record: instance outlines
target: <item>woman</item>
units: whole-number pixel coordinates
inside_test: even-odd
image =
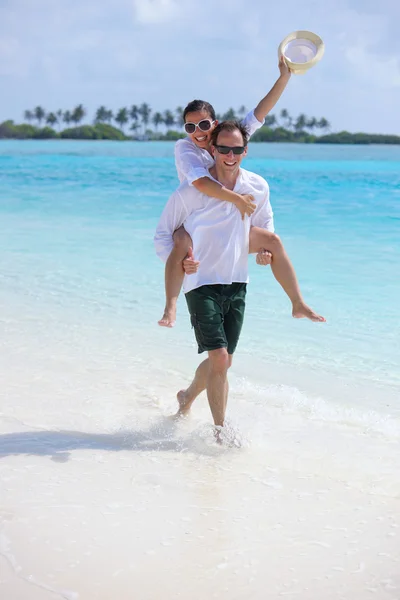
[[[239,194],[225,188],[210,177],[208,169],[215,163],[211,153],[211,133],[218,123],[214,109],[207,101],[195,100],[188,104],[183,113],[184,125],[188,137],[177,142],[175,148],[175,159],[178,176],[181,182],[186,181],[202,193],[220,200],[234,203],[240,212],[243,219],[254,212],[255,206],[252,195]],[[321,322],[326,320],[306,305],[302,297],[294,269],[278,235],[253,226],[250,232],[249,253],[257,253],[257,263],[263,265],[270,264],[274,275],[292,302],[292,315],[296,318],[308,318],[313,321]],[[183,226],[174,233],[174,247],[166,263],[165,275],[166,304],[162,319],[158,322],[160,326],[173,327],[176,319],[176,304],[185,274],[182,263],[192,246],[192,241]],[[280,76],[270,91],[242,121],[251,136],[264,123],[264,119],[278,101],[290,78],[290,72],[282,56],[279,62]],[[192,265],[193,271],[197,269],[198,264],[194,260]]]

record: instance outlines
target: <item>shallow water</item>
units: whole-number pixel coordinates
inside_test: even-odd
[[[163,266],[155,255],[151,239],[162,207],[177,184],[171,143],[0,142],[0,273],[2,406],[0,412],[0,570],[5,597],[20,600],[128,598],[133,586],[142,590],[142,599],[154,600],[162,590],[165,598],[264,598],[267,585],[270,600],[293,595],[301,598],[397,600],[400,589],[398,539],[400,400],[398,299],[399,295],[400,147],[339,147],[254,144],[244,166],[268,178],[277,228],[294,262],[306,300],[329,320],[326,326],[292,319],[286,298],[268,271],[251,263],[246,321],[230,377],[229,421],[231,441],[241,441],[241,448],[215,445],[205,396],[198,399],[190,419],[175,422],[169,418],[176,410],[175,393],[188,383],[199,360],[183,299],[180,303],[177,327],[168,331],[155,325],[163,309]]]

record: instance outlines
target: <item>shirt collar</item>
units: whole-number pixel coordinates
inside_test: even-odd
[[[240,166],[239,172],[233,191],[235,191],[236,193],[238,186],[242,183],[243,179],[243,171],[241,167]],[[221,182],[220,182],[211,175],[210,170],[209,172],[209,177],[214,181],[215,181],[221,185],[222,185]]]

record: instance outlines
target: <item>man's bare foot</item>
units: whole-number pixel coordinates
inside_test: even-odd
[[[242,438],[240,432],[237,430],[238,429],[228,425],[222,426],[214,426],[214,437],[218,445],[222,445],[228,448],[242,448],[243,444]]]
[[[216,442],[218,445],[222,445],[223,444],[222,427],[220,426],[215,426],[214,431],[214,435]]]
[[[179,406],[178,412],[177,412],[176,416],[186,416],[189,412],[191,407],[192,401],[188,398],[186,390],[180,390],[177,394],[177,398]]]
[[[313,311],[310,307],[303,303],[298,303],[300,304],[293,305],[292,316],[299,319],[302,318],[307,318],[315,322],[326,322],[326,320],[323,316],[319,315]]]
[[[165,309],[162,319],[158,321],[158,324],[163,327],[171,328],[175,325],[176,319],[176,309]]]

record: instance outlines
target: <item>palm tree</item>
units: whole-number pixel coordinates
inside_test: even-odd
[[[307,118],[304,114],[300,114],[297,118],[294,126],[297,133],[298,132],[303,131],[305,126],[306,126]]]
[[[268,127],[272,127],[277,125],[277,120],[275,115],[267,115],[265,118],[265,125]]]
[[[46,119],[46,123],[53,127],[55,123],[57,123],[58,120],[56,115],[52,112],[51,112],[47,115]]]
[[[25,110],[24,113],[24,119],[29,123],[35,118],[33,112],[30,110]]]
[[[68,110],[64,112],[63,116],[63,120],[67,125],[68,126],[72,120],[71,114],[69,110]]]
[[[155,127],[156,131],[157,132],[159,124],[161,124],[163,121],[164,120],[162,114],[159,112],[155,112],[152,118],[152,121]]]
[[[331,126],[328,120],[323,117],[317,123],[317,127],[323,130],[329,130]]]
[[[146,103],[141,103],[143,104],[139,107],[138,112],[141,117],[143,128],[143,132],[144,132],[149,122],[151,111],[151,110],[150,106]]]
[[[132,105],[129,111],[129,116],[133,124],[137,124],[137,122],[139,118],[139,110],[137,106],[136,105]],[[138,128],[135,128],[134,131]]]
[[[180,128],[182,128],[184,126],[184,122],[183,115],[184,109],[180,106],[178,106],[175,110],[176,117],[175,118],[175,124]]]
[[[41,121],[45,118],[46,114],[44,110],[41,106],[37,106],[34,110],[34,116],[35,118],[38,122],[39,124],[39,128],[41,125]]]
[[[139,123],[137,121],[133,121],[133,123],[131,125],[130,130],[135,134],[139,128]]]
[[[167,130],[171,128],[174,125],[175,121],[173,113],[169,110],[165,110],[164,112],[163,119],[165,126],[166,124]]]
[[[291,129],[292,125],[292,118],[289,114],[287,110],[288,109],[282,109],[280,115],[281,119],[285,121],[284,126],[286,126],[286,129]]]
[[[307,119],[306,124],[306,128],[310,129],[310,130],[312,133],[316,126],[317,128],[317,120],[315,117],[311,117],[313,118]]]
[[[84,117],[86,113],[86,112],[82,104],[77,105],[72,112],[71,119],[76,125],[80,123]]]
[[[95,120],[94,118],[95,123],[102,123],[107,121],[107,117],[108,113],[107,109],[103,106],[100,106],[97,110],[95,116]]]
[[[129,121],[128,112],[127,108],[121,108],[115,117],[115,121],[120,125],[121,129],[123,129],[125,124]]]
[[[238,113],[240,117],[244,117],[247,113],[248,112],[246,107],[243,105],[238,109]]]
[[[111,124],[113,117],[113,111],[109,109],[110,110],[106,110],[105,117],[106,122],[109,124]]]
[[[61,122],[63,117],[63,112],[60,108],[59,110],[57,110],[56,114],[59,127],[59,130],[61,126]]]
[[[227,112],[223,114],[222,119],[223,120],[236,120],[236,116],[235,112],[233,108],[229,108]]]

